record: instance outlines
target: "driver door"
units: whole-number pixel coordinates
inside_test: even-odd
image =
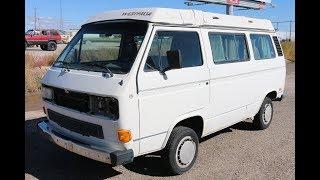
[[[176,119],[189,113],[205,109],[209,103],[209,88],[208,84],[209,76],[209,70],[205,63],[201,46],[200,35],[200,31],[190,28],[165,28],[155,27],[140,68],[137,81],[139,98],[140,124],[140,153],[145,153],[161,149],[170,126],[175,123]],[[158,71],[168,67],[171,64],[166,52],[170,51],[176,51],[180,51],[181,59],[181,68],[177,69],[170,69],[163,74]]]

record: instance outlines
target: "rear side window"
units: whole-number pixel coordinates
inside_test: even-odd
[[[167,51],[171,51],[180,50],[181,56],[181,64],[182,68],[200,66],[203,64],[199,39],[197,32],[193,32],[171,31],[158,31],[155,36],[152,42],[151,46],[144,69],[147,71],[153,71],[154,69],[159,70],[163,69],[169,66],[167,55]]]
[[[280,44],[277,36],[273,36],[272,39],[273,37],[274,44],[275,44],[278,56],[283,56],[283,51],[282,53],[281,45]]]
[[[57,31],[53,30],[49,32],[52,34],[50,35],[59,35],[59,33]]]
[[[249,60],[249,57],[247,45],[246,38],[244,34],[237,34],[213,33],[209,33],[209,38],[212,51],[213,60],[215,64],[227,63],[236,62],[240,62]]]
[[[44,29],[41,33],[43,34],[41,35],[48,35],[48,32],[45,30]]]
[[[251,34],[250,37],[253,49],[255,59],[258,60],[268,59],[275,58],[275,52],[273,44],[270,36],[269,35],[257,34]]]

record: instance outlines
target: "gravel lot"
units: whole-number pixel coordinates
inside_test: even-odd
[[[287,97],[280,102],[274,102],[274,114],[273,121],[267,130],[261,131],[254,130],[250,121],[239,123],[231,127],[216,133],[202,140],[200,144],[198,158],[192,170],[180,176],[172,176],[168,174],[161,162],[160,158],[156,156],[151,156],[136,158],[134,163],[128,165],[113,167],[69,152],[47,141],[36,132],[36,125],[41,119],[33,119],[25,121],[25,179],[104,179],[108,178],[119,179],[151,179],[155,178],[192,179],[295,179],[295,147],[294,143],[295,129],[295,63],[287,63],[287,70],[286,89]]]

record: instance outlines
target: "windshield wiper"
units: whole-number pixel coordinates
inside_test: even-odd
[[[95,63],[84,63],[86,64],[82,63],[81,64],[83,65],[95,67],[99,67],[105,69],[103,70],[107,70],[106,74],[107,73],[111,74],[110,75],[110,77],[113,77],[113,73],[112,72],[106,65],[102,65]]]

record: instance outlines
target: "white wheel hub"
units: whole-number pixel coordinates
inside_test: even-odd
[[[177,147],[176,154],[176,161],[179,167],[184,168],[188,166],[192,161],[194,158],[196,151],[196,144],[191,137],[192,136],[186,136],[180,141]]]
[[[263,116],[264,119],[263,120],[264,124],[268,124],[271,120],[272,114],[272,108],[271,104],[267,104],[265,105],[264,118]]]

